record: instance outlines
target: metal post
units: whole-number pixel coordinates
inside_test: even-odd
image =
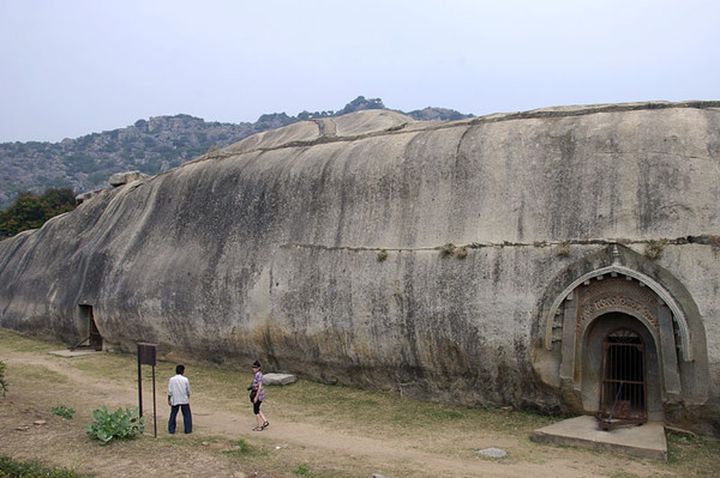
[[[152,366],[153,392],[153,409],[154,431],[154,436],[157,437],[157,425],[156,392],[155,370],[156,362],[156,353],[157,345],[155,344],[138,342],[137,346],[138,360],[138,378],[139,400],[139,409],[140,417],[143,417],[142,404],[142,380],[141,367],[143,364]]]
[[[142,371],[140,358],[140,354],[138,351],[138,386],[139,408],[139,416],[142,417],[143,415],[142,388]]]
[[[154,437],[157,438],[157,419],[156,396],[156,390],[155,371],[155,367],[153,364],[152,369],[153,392],[153,410],[154,432]]]

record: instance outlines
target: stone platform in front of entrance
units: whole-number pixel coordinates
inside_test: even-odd
[[[84,348],[80,349],[81,348],[73,350],[66,349],[47,352],[50,354],[62,357],[69,358],[85,356],[101,353],[103,351],[97,351],[93,349]]]
[[[649,422],[644,425],[626,428],[620,428],[610,431],[603,431],[598,429],[596,419],[591,416],[581,416],[566,420],[535,430],[531,436],[532,441],[582,447],[600,451],[604,450],[624,453],[633,456],[663,460],[667,460],[667,445],[663,422]]]

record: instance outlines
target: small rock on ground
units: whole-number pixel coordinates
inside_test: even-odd
[[[493,447],[482,449],[477,452],[482,456],[492,458],[502,458],[507,456],[507,452],[501,449]]]
[[[263,383],[266,385],[285,385],[293,383],[297,380],[297,376],[290,374],[272,373],[268,373],[263,375]]]

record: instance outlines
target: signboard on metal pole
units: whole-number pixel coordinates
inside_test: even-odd
[[[139,412],[140,417],[143,417],[142,392],[142,365],[152,365],[153,405],[154,438],[157,438],[157,421],[156,398],[156,381],[155,377],[156,355],[157,345],[150,343],[141,343],[137,343],[138,375]]]

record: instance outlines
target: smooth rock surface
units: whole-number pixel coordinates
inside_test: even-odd
[[[127,184],[134,181],[141,179],[148,178],[149,176],[138,171],[129,171],[127,172],[117,173],[112,175],[108,180],[108,182],[111,186],[116,187]]]
[[[624,260],[665,286],[693,320],[686,339],[695,347],[693,361],[680,360],[674,389],[663,395],[662,411],[679,425],[720,434],[720,257],[715,243],[720,226],[720,102],[690,102],[576,106],[495,115],[447,123],[422,123],[393,112],[376,110],[300,123],[250,137],[230,147],[157,176],[103,192],[41,228],[0,241],[0,326],[31,333],[56,336],[72,344],[87,336],[88,323],[79,306],[90,307],[107,347],[134,352],[137,341],[158,343],[160,355],[193,356],[221,364],[259,359],[270,368],[356,385],[393,390],[405,396],[478,406],[511,405],[558,412],[583,408],[582,399],[560,391],[562,359],[545,334],[547,309],[576,270],[607,265],[615,246]],[[643,255],[648,241],[667,240],[661,255],[652,261]],[[443,254],[440,249],[451,242],[465,255]]]

